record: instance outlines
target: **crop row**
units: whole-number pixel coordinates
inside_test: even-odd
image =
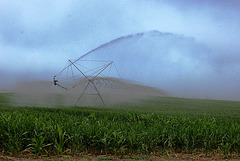
[[[177,152],[192,152],[196,151],[209,152],[216,151],[224,153],[240,152],[240,127],[239,120],[228,118],[213,118],[201,116],[192,117],[181,115],[153,114],[146,114],[134,112],[130,112],[126,113],[122,112],[111,112],[91,111],[74,108],[31,108],[1,108],[0,119],[0,150],[5,153],[10,154],[18,154],[26,150],[36,155],[53,155],[64,153],[77,154],[85,152],[120,154],[127,154],[140,153],[145,154],[169,150]]]

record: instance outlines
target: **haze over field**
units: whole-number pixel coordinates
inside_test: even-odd
[[[68,59],[75,60],[82,56],[89,51],[105,43],[115,40],[111,43],[92,52],[84,58],[114,60],[123,78],[133,80],[141,84],[162,89],[173,96],[240,100],[240,48],[239,44],[240,30],[240,2],[236,0],[224,1],[225,0],[211,1],[204,0],[198,1],[181,0],[177,1],[170,0],[130,1],[109,1],[105,0],[79,1],[75,0],[65,1],[41,1],[37,0],[31,1],[8,1],[0,0],[0,89],[12,89],[18,82],[39,80],[44,81],[52,81],[53,76],[63,69]]]

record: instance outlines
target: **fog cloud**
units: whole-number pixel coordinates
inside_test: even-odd
[[[52,76],[60,70],[68,59],[77,59],[85,53],[95,48],[100,45],[122,36],[139,33],[148,33],[149,31],[156,30],[162,33],[170,33],[174,35],[182,36],[183,41],[176,46],[176,42],[172,41],[173,46],[164,47],[164,40],[161,42],[156,42],[156,38],[146,39],[141,43],[125,44],[123,49],[117,48],[119,54],[125,48],[129,54],[130,50],[137,57],[142,54],[152,53],[151,58],[145,55],[142,61],[151,60],[159,56],[159,52],[155,52],[154,49],[162,50],[161,53],[168,53],[167,61],[164,62],[159,59],[159,66],[154,73],[160,73],[165,76],[159,80],[156,79],[152,82],[144,78],[149,76],[144,72],[143,78],[139,76],[133,77],[141,82],[161,88],[165,88],[171,92],[181,96],[195,96],[196,91],[200,90],[201,96],[208,92],[207,97],[215,96],[219,93],[225,92],[225,94],[219,94],[219,98],[228,99],[239,99],[239,89],[238,85],[239,77],[240,56],[239,52],[240,22],[240,6],[239,1],[235,0],[227,1],[222,0],[214,1],[193,1],[183,0],[179,1],[167,0],[158,1],[154,0],[148,1],[109,1],[105,0],[101,1],[94,0],[90,1],[79,1],[75,0],[65,1],[41,1],[37,0],[31,1],[8,1],[0,0],[0,88],[9,88],[19,80],[32,80],[36,79],[45,80],[52,80]],[[186,87],[181,84],[185,82],[189,89],[195,89],[185,94],[180,94],[186,91]],[[170,62],[175,65],[169,71],[168,67]],[[176,80],[180,69],[182,70],[178,80]],[[212,89],[206,92],[203,87]],[[189,80],[196,82],[188,85]],[[198,80],[202,82],[199,86],[197,84]],[[149,62],[147,66],[151,66],[152,62]],[[160,69],[165,69],[163,74]],[[146,68],[146,70],[152,70],[152,68]],[[190,75],[192,79],[187,79]],[[117,51],[112,48],[111,51]],[[163,48],[159,48],[162,44]]]

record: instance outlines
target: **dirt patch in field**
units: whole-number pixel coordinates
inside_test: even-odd
[[[71,156],[65,155],[60,157],[36,158],[32,157],[26,158],[6,157],[8,156],[2,157],[0,155],[0,161],[78,161],[76,160],[83,161],[136,161],[134,160],[143,161],[166,161],[173,160],[182,161],[199,160],[204,161],[213,160],[220,161],[225,160],[232,161],[236,161],[240,160],[240,157],[234,156],[226,158],[226,157],[221,156],[217,155],[213,156],[206,156],[203,154],[196,155],[188,154],[171,154],[171,155],[151,156],[121,156],[123,157],[115,156],[105,156],[107,155],[94,156],[90,155],[82,157],[75,156]]]

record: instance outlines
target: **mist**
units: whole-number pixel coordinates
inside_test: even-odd
[[[191,2],[184,0],[176,2],[172,1],[104,1],[50,1],[0,1],[0,89],[14,89],[19,82],[30,81],[52,81],[53,76],[63,69],[68,59],[76,60],[85,54],[101,45],[115,40],[119,40],[106,46],[98,48],[83,58],[113,60],[118,68],[123,79],[133,80],[140,84],[158,88],[168,92],[172,96],[183,97],[240,100],[240,88],[238,84],[240,77],[239,31],[240,23],[240,6],[238,1],[207,1]]]

